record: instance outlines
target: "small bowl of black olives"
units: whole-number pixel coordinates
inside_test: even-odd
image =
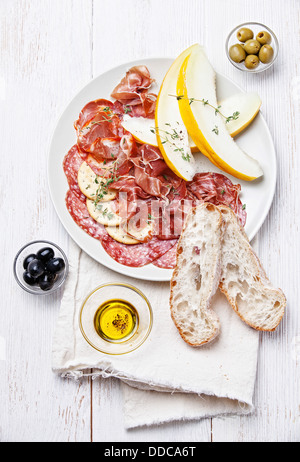
[[[21,287],[29,293],[38,295],[45,294],[50,294],[61,288],[66,279],[68,272],[68,261],[66,256],[62,249],[52,242],[42,240],[38,240],[30,243],[21,248],[15,258],[13,268],[16,280]]]
[[[277,38],[273,31],[265,25],[254,22],[242,24],[233,29],[228,36],[225,45],[227,57],[234,66],[240,70],[252,73],[256,73],[264,71],[273,65],[278,55],[279,46]]]

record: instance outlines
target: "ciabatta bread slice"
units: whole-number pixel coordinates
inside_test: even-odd
[[[222,213],[223,219],[226,225],[223,238],[222,249],[222,269],[219,287],[226,297],[233,308],[241,318],[244,321],[250,326],[255,329],[263,331],[274,331],[279,324],[284,314],[286,303],[286,299],[282,291],[273,287],[266,275],[258,258],[254,252],[245,233],[243,228],[240,226],[234,213],[230,208],[223,206],[218,206]]]
[[[218,317],[210,308],[211,299],[218,287],[220,278],[221,250],[223,228],[222,223],[222,216],[217,207],[211,204],[205,203],[191,210],[188,216],[178,244],[177,253],[177,263],[171,281],[170,306],[172,318],[182,337],[188,344],[196,347],[207,343],[215,339],[219,332],[220,326]]]

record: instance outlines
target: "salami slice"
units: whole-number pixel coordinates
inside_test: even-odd
[[[91,236],[96,239],[100,239],[107,234],[105,227],[95,221],[89,214],[86,204],[85,197],[82,201],[73,191],[69,190],[66,196],[66,205],[69,212],[72,217],[78,226]]]
[[[65,157],[63,163],[63,167],[69,186],[70,190],[78,197],[83,200],[85,196],[82,193],[79,187],[77,178],[79,169],[83,161],[82,154],[79,153],[78,145],[74,145],[69,151]]]
[[[177,241],[175,240],[167,240],[163,241],[153,237],[150,242],[145,243],[127,246],[129,245],[119,243],[107,235],[101,239],[104,250],[115,260],[120,264],[132,267],[142,267],[158,259],[172,248]]]
[[[176,244],[167,252],[162,256],[156,260],[152,262],[152,264],[160,268],[167,269],[174,269],[176,265],[176,261],[177,245],[178,241],[176,241]]]

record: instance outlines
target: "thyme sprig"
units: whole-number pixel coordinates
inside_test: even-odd
[[[106,195],[108,194],[108,190],[111,184],[119,180],[119,177],[117,176],[118,160],[115,160],[112,165],[110,169],[107,169],[109,176],[105,178],[105,174],[102,176],[97,175],[94,181],[98,185],[99,185],[93,198],[93,202],[94,206],[100,210],[102,209],[102,204],[99,205],[99,202],[103,200]]]
[[[201,102],[204,106],[208,105],[210,107],[215,110],[215,115],[219,114],[225,119],[225,123],[228,123],[233,120],[237,120],[239,118],[240,112],[236,111],[231,115],[229,116],[225,116],[220,110],[221,106],[220,104],[217,108],[208,102],[210,101],[203,99],[190,98],[183,96],[185,95],[175,95],[169,94],[169,96],[174,97],[179,101],[183,99],[188,100],[190,105],[195,102]]]
[[[217,125],[214,125],[216,126],[212,129],[212,133],[213,132],[217,135],[219,135],[219,129]]]

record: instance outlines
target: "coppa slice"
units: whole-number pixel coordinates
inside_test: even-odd
[[[218,288],[221,268],[221,244],[223,231],[221,214],[217,207],[211,204],[203,204],[191,210],[187,220],[185,226],[178,243],[177,252],[177,263],[171,281],[170,307],[172,318],[183,339],[192,346],[200,346],[213,340],[219,334],[220,324],[217,316],[210,308],[211,299]]]
[[[155,118],[155,127],[157,139],[157,143],[167,165],[180,177],[187,181],[191,181],[196,172],[195,161],[190,150],[189,143],[188,133],[181,117],[177,100],[169,95],[176,95],[176,87],[180,69],[184,60],[192,51],[194,47],[194,45],[181,54],[174,62],[167,73],[161,86],[156,105]]]
[[[210,64],[202,47],[198,44],[185,59],[181,67],[177,85],[177,94],[180,111],[183,120],[191,136],[201,152],[211,159],[212,162],[224,171],[238,178],[249,181],[256,179],[262,176],[263,172],[258,162],[243,151],[239,147],[231,137],[227,129],[224,117],[222,117],[221,113],[216,111],[218,105],[216,95],[216,77],[215,72]]]
[[[78,184],[81,191],[86,197],[90,199],[94,199],[101,194],[101,202],[114,200],[118,192],[114,190],[106,188],[101,188],[101,178],[98,177],[87,163],[83,162],[80,167],[78,173]]]

